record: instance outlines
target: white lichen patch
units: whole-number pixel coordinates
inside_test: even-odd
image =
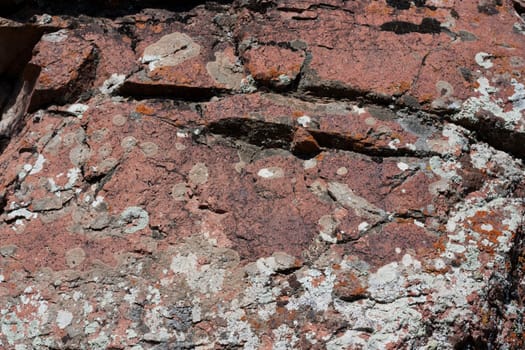
[[[340,176],[343,176],[348,174],[348,169],[345,167],[341,167],[336,170],[336,174]]]
[[[104,81],[102,85],[99,89],[101,93],[109,95],[110,94],[117,90],[124,82],[126,77],[126,75],[122,74],[113,73],[109,78]]]
[[[80,119],[82,118],[84,113],[89,109],[89,106],[84,104],[83,104],[78,103],[70,105],[67,109],[67,111],[75,115]]]
[[[215,268],[209,264],[201,265],[199,264],[198,257],[192,253],[187,254],[179,254],[173,257],[170,266],[172,272],[181,274],[186,276],[186,281],[191,289],[204,293],[218,293],[222,288],[226,270]]]
[[[330,182],[328,185],[328,191],[336,200],[339,203],[345,207],[355,210],[357,214],[363,216],[368,217],[372,217],[383,216],[387,213],[381,209],[366,200],[366,199],[355,194],[353,190],[349,188],[346,184],[335,182]]]
[[[263,168],[258,171],[257,175],[260,177],[267,179],[272,179],[283,178],[284,176],[284,171],[282,168],[278,167],[270,167],[266,168]]]
[[[486,69],[489,69],[493,67],[493,64],[491,60],[489,59],[493,57],[491,54],[484,52],[478,52],[475,56],[475,60],[478,65]]]
[[[399,145],[401,142],[398,138],[392,140],[388,143],[388,147],[393,150],[397,150]]]
[[[205,163],[199,162],[193,166],[188,175],[190,183],[194,185],[201,185],[205,184],[208,180],[209,176],[209,171]]]
[[[401,171],[405,171],[409,169],[410,168],[409,165],[403,162],[399,162],[398,161],[397,166]]]
[[[124,227],[124,232],[129,234],[134,233],[143,229],[147,227],[149,223],[149,214],[145,210],[140,207],[133,206],[127,208],[122,212],[118,221],[118,225]]]
[[[524,131],[522,120],[522,111],[525,110],[525,87],[514,79],[511,80],[511,83],[514,88],[514,94],[508,98],[508,102],[512,103],[513,108],[509,110],[506,109],[505,102],[501,99],[497,99],[493,97],[494,93],[498,91],[498,88],[491,86],[490,81],[485,77],[481,77],[477,79],[478,87],[476,90],[480,95],[479,97],[470,97],[464,102],[460,111],[453,116],[453,120],[467,120],[476,124],[477,120],[476,113],[481,110],[492,113],[495,117],[500,118],[504,121],[504,127],[509,130],[515,130],[518,125],[518,130],[522,132]]]
[[[151,157],[155,156],[158,152],[159,148],[157,144],[153,142],[144,142],[139,145],[139,146],[143,154],[147,157]]]
[[[29,175],[33,175],[39,173],[43,168],[43,166],[46,161],[46,160],[42,154],[39,154],[35,163],[29,173]]]
[[[58,43],[63,41],[67,39],[68,37],[68,30],[64,29],[60,30],[52,33],[46,34],[42,36],[41,40],[54,43]]]
[[[164,36],[154,43],[145,48],[143,55],[141,59],[142,63],[148,64],[150,71],[160,67],[171,66],[177,66],[183,62],[199,55],[201,48],[198,44],[193,41],[191,37],[183,33],[175,32]]]
[[[361,222],[358,226],[358,230],[359,232],[363,232],[367,230],[370,226],[369,223],[364,221],[365,222]]]
[[[303,305],[309,306],[314,310],[320,312],[326,311],[329,306],[332,302],[332,291],[334,286],[334,282],[336,278],[331,269],[326,269],[324,272],[316,269],[309,269],[305,271],[302,271],[302,275],[297,279],[302,284],[304,291],[301,295],[290,300],[286,307],[289,310],[297,310]]]
[[[66,310],[59,310],[56,317],[56,322],[57,326],[61,329],[63,329],[70,325],[73,319],[73,314],[70,312]]]
[[[352,112],[360,115],[366,113],[366,108],[362,108],[356,105],[354,105],[350,108],[352,108]],[[369,120],[371,118],[367,118],[367,120],[364,121],[367,122],[368,125],[373,125],[375,124],[375,120],[376,119],[372,118],[373,124],[368,124],[372,121]],[[368,120],[368,123],[367,121]]]
[[[311,117],[307,116],[308,115],[304,115],[302,116],[297,118],[297,123],[303,127],[309,127],[312,122],[312,121]]]
[[[314,158],[306,160],[303,163],[303,168],[306,170],[311,169],[317,166],[317,160]]]
[[[38,214],[32,212],[25,208],[21,208],[8,212],[7,216],[9,219],[18,218],[24,218],[27,220],[34,219],[38,217]]]

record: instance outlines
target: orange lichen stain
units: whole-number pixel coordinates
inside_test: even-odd
[[[295,109],[292,113],[292,116],[296,118],[298,118],[305,115],[304,112],[296,110]]]
[[[311,286],[317,287],[321,285],[325,280],[326,279],[325,276],[318,276],[320,277],[313,278],[311,284],[313,285]]]
[[[446,249],[447,237],[445,236],[443,236],[441,237],[433,243],[433,248],[436,250],[440,252],[444,252]]]
[[[144,104],[140,104],[135,108],[136,112],[147,115],[151,115],[155,113],[154,109]]]
[[[163,30],[164,29],[162,25],[158,24],[152,27],[152,31],[155,33],[161,33]]]
[[[502,236],[502,231],[498,227],[498,219],[496,214],[485,211],[478,211],[473,216],[468,218],[469,229],[470,228],[474,231],[480,234],[490,242],[494,244],[499,244],[498,238]]]
[[[391,9],[387,7],[381,3],[377,2],[371,2],[367,7],[365,11],[366,13],[384,15],[388,15],[391,13]]]
[[[426,94],[424,94],[420,96],[421,101],[424,103],[426,103],[431,101],[435,98],[434,97],[432,94],[428,93]]]
[[[325,155],[323,153],[321,153],[319,154],[314,158],[318,161],[322,161],[324,159]]]

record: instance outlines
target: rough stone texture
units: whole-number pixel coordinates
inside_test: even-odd
[[[17,349],[524,349],[525,253],[524,229],[525,157],[525,26],[523,1],[463,0],[392,1],[240,0],[170,4],[158,1],[0,1],[0,347]]]

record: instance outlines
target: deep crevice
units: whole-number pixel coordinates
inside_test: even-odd
[[[423,18],[423,19],[420,25],[414,23],[402,21],[394,21],[383,23],[379,28],[383,31],[388,31],[393,32],[400,35],[411,33],[430,34],[437,34],[441,33],[441,23],[437,20],[433,18]]]
[[[517,131],[511,130],[505,128],[505,121],[501,118],[499,118],[490,112],[485,110],[481,110],[475,114],[476,121],[472,121],[467,119],[458,119],[456,120],[449,117],[445,118],[450,122],[456,124],[476,133],[476,137],[481,141],[485,142],[495,149],[508,153],[513,156],[520,159],[525,159],[525,149],[523,146],[525,143],[525,134]]]
[[[205,128],[208,132],[228,137],[251,144],[265,148],[278,148],[290,151],[292,150],[293,135],[293,127],[285,124],[272,123],[258,120],[254,120],[239,118],[230,118],[211,123]],[[349,151],[372,157],[415,157],[419,158],[437,155],[437,153],[429,151],[413,151],[408,149],[378,148],[373,144],[355,140],[345,135],[321,131],[313,129],[308,129],[308,131],[314,138],[321,148],[335,150],[340,150]],[[300,158],[308,159],[312,157],[307,154],[294,154]]]
[[[131,97],[137,100],[160,98],[174,100],[183,100],[187,102],[208,102],[211,97],[218,96],[228,95],[228,91],[223,89],[203,87],[180,86],[168,85],[148,85],[127,81],[118,89],[117,94],[127,97]]]
[[[52,1],[30,0],[23,1],[12,0],[8,0],[6,6],[0,7],[0,16],[21,21],[28,21],[35,15],[39,15],[45,13],[51,15],[60,15],[78,17],[83,15],[88,16],[104,17],[114,19],[119,17],[137,13],[144,9],[149,8],[163,9],[175,12],[186,12],[191,10],[200,5],[213,8],[216,5],[229,4],[233,3],[233,0],[221,0],[209,1],[201,0],[179,1],[145,0],[114,1],[96,0],[91,1],[85,0],[62,0]]]

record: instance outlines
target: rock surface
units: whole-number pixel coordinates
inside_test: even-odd
[[[392,1],[236,0],[168,5],[160,1],[3,1],[0,13],[0,348],[15,349],[524,349],[525,243],[524,237],[525,189],[525,26],[523,1],[463,0]]]

